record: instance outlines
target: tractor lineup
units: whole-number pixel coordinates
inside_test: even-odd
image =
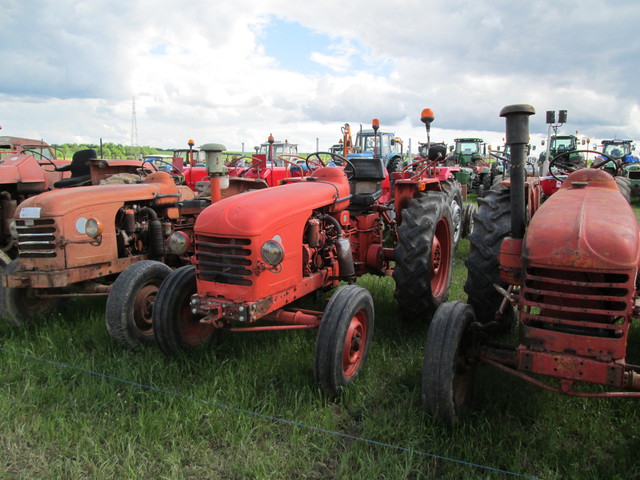
[[[486,364],[548,390],[574,396],[608,397],[640,395],[640,368],[625,362],[629,326],[640,311],[636,305],[637,272],[640,261],[640,229],[630,204],[631,194],[640,189],[640,167],[630,140],[604,140],[600,151],[579,149],[577,137],[553,135],[539,165],[530,155],[529,117],[536,112],[530,105],[510,105],[499,113],[507,120],[504,151],[488,151],[482,138],[457,138],[450,152],[444,143],[431,143],[430,132],[435,113],[425,108],[421,115],[428,139],[407,162],[402,140],[373,120],[370,131],[360,128],[353,141],[349,124],[342,126],[342,139],[326,151],[299,156],[296,144],[275,141],[272,135],[251,155],[224,161],[225,146],[216,143],[176,150],[171,156],[129,160],[98,160],[95,150],[80,150],[68,162],[42,141],[0,136],[1,313],[17,327],[51,313],[65,298],[81,296],[106,296],[105,321],[108,333],[122,347],[134,349],[154,344],[169,357],[210,347],[217,333],[317,329],[312,369],[316,386],[329,398],[335,398],[355,380],[365,365],[374,334],[375,313],[373,296],[356,281],[365,274],[393,277],[399,317],[429,321],[422,375],[422,398],[426,411],[448,424],[457,423],[469,405],[476,368]],[[461,237],[469,237],[465,302],[448,302],[454,254]],[[324,309],[301,308],[300,299],[320,299],[331,292]],[[513,344],[503,340],[517,329],[520,338]],[[584,383],[605,386],[608,391],[584,389]],[[477,194],[477,203],[467,200],[467,193]],[[590,168],[586,166],[589,153],[595,157]]]

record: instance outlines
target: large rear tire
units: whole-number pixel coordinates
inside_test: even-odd
[[[36,296],[35,291],[31,287],[19,288],[8,287],[4,289],[4,304],[5,310],[4,314],[5,318],[18,327],[22,326],[40,317],[46,316],[52,313],[55,309],[58,303],[57,299],[49,297],[42,297]],[[19,263],[18,259],[14,259],[5,267],[4,272],[6,274],[14,273],[19,267]]]
[[[503,298],[501,294],[496,291],[494,284],[498,284],[506,288],[505,284],[501,281],[499,271],[499,253],[503,239],[510,234],[511,226],[510,190],[502,185],[493,190],[488,191],[484,198],[478,199],[479,207],[474,219],[473,231],[469,237],[470,243],[470,252],[465,264],[468,270],[468,274],[464,289],[468,296],[468,303],[473,307],[477,320],[484,323],[494,320]]]
[[[200,323],[201,315],[192,314],[190,302],[192,296],[197,292],[195,267],[191,264],[179,268],[169,274],[159,289],[153,310],[152,321],[153,329],[156,340],[162,352],[168,355],[176,356],[182,352],[189,352],[203,349],[210,344],[216,328],[210,323]]]
[[[471,325],[475,320],[474,312],[470,305],[455,301],[441,305],[437,310],[432,320],[427,337],[422,375],[422,397],[424,407],[428,413],[451,425],[455,424],[464,413],[472,396],[476,362],[471,355],[474,344]]]
[[[447,299],[451,282],[453,255],[451,204],[446,194],[442,192],[429,192],[418,194],[408,202],[408,206],[402,211],[402,222],[397,230],[398,243],[395,249],[396,264],[393,274],[396,285],[395,296],[402,314],[408,318],[423,317],[430,314]]]
[[[615,176],[615,180],[620,192],[630,205],[631,203],[631,182],[630,178],[623,176]]]
[[[152,313],[159,289],[163,281],[172,271],[170,267],[158,261],[144,260],[132,265],[119,275],[113,284],[107,299],[105,319],[108,332],[113,339],[125,348],[133,349],[154,344],[154,337],[152,325]]]

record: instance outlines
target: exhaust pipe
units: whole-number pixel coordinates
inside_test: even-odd
[[[510,145],[511,157],[510,173],[511,179],[511,237],[515,239],[523,239],[526,226],[525,178],[525,168],[526,148],[529,141],[529,116],[535,114],[535,110],[533,106],[525,104],[517,104],[504,107],[499,115],[506,118],[506,144]]]

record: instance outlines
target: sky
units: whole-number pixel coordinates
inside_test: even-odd
[[[492,146],[503,143],[505,125],[498,112],[506,105],[525,103],[535,106],[537,114],[530,119],[532,142],[536,146],[548,133],[544,111],[567,109],[568,121],[558,132],[598,141],[610,137],[640,139],[640,3],[636,0],[535,0],[397,0],[393,2],[370,0],[303,2],[292,0],[193,0],[187,3],[167,0],[2,0],[0,103],[0,134],[42,139],[51,143],[96,143],[100,141],[167,148],[186,148],[190,138],[197,144],[222,143],[229,149],[251,151],[271,134],[277,139],[299,144],[299,152],[326,150],[340,139],[340,127],[348,122],[354,130],[370,127],[372,118],[379,118],[382,129],[413,143],[427,141],[420,115],[423,108],[431,108],[436,115],[431,130],[431,141],[447,141],[463,136],[482,137]]]

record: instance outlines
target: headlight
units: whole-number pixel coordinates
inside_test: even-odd
[[[104,232],[104,227],[103,223],[99,220],[91,218],[86,221],[85,228],[85,233],[91,238],[96,238],[100,236]]]
[[[264,243],[261,249],[261,254],[263,259],[268,265],[275,266],[281,263],[283,259],[284,255],[284,251],[282,245],[278,242],[274,240],[269,240]]]
[[[18,237],[17,225],[14,219],[13,221],[11,221],[9,226],[10,234],[13,239],[17,239]]]
[[[182,232],[177,231],[172,233],[168,240],[169,244],[169,248],[172,253],[176,255],[183,255],[190,247],[191,242],[188,236]]]

